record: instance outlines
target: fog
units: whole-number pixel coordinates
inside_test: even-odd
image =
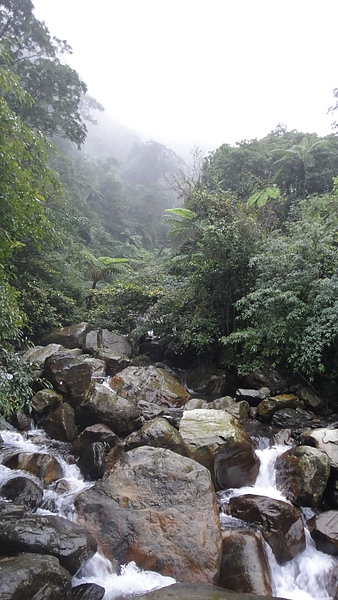
[[[52,34],[69,42],[74,52],[68,60],[88,85],[89,93],[104,105],[107,112],[115,119],[143,136],[166,144],[178,151],[197,145],[207,152],[223,144],[264,136],[281,121],[290,128],[326,135],[331,132],[332,115],[327,115],[327,110],[334,102],[333,89],[338,86],[336,39],[336,26],[338,19],[338,3],[334,0],[311,3],[307,0],[287,0],[280,2],[268,0],[127,0],[33,0],[36,17],[45,21]]]

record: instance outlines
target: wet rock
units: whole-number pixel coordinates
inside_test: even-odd
[[[233,516],[253,524],[259,528],[265,540],[270,546],[278,562],[281,563],[292,560],[298,554],[304,550],[306,545],[304,528],[301,514],[299,510],[288,503],[263,496],[253,495],[248,495],[231,498],[227,507],[227,512]]]
[[[147,367],[128,367],[111,379],[109,383],[110,387],[121,396],[136,404],[139,400],[143,400],[165,407],[181,407],[190,399],[190,395],[186,389],[169,373],[163,369],[152,366]]]
[[[46,344],[61,344],[64,348],[68,349],[83,348],[85,340],[89,325],[85,322],[83,322],[78,324],[56,329],[49,334],[45,336],[42,341]]]
[[[101,600],[104,596],[105,592],[105,588],[96,584],[92,583],[87,583],[76,586],[72,588],[72,600]]]
[[[309,520],[307,524],[311,533],[311,535],[315,542],[316,548],[320,551],[334,556],[338,556],[338,511],[330,510],[316,515]]]
[[[86,393],[91,383],[91,369],[89,364],[82,358],[74,357],[66,353],[57,353],[46,360],[44,371],[44,377],[51,382],[57,391],[67,395],[75,399],[83,397]]]
[[[96,384],[92,387],[91,391],[84,400],[76,409],[76,421],[83,427],[87,427],[95,424],[102,423],[110,428],[119,435],[127,435],[141,426],[140,417],[141,411],[130,399],[119,396],[116,392],[104,385],[100,384]]]
[[[209,472],[195,461],[164,449],[143,446],[127,452],[105,477],[92,488],[81,493],[75,501],[79,522],[84,522],[98,541],[100,550],[116,564],[122,564],[134,560],[140,568],[152,570],[178,579],[183,582],[214,582],[218,576],[221,548],[220,526],[216,499]]]
[[[105,445],[101,442],[94,442],[86,447],[81,454],[78,463],[79,467],[84,479],[94,481],[99,479],[103,477],[105,470],[105,456],[107,452]]]
[[[314,413],[304,410],[300,408],[286,408],[276,411],[272,418],[271,423],[273,426],[278,427],[285,429],[290,429],[294,430],[307,428],[309,425],[316,417]]]
[[[73,449],[75,454],[80,455],[85,449],[88,445],[97,442],[101,442],[105,445],[110,448],[116,446],[119,442],[119,438],[110,428],[105,425],[101,423],[97,423],[84,429],[79,435],[77,439],[73,442]]]
[[[257,594],[238,593],[221,588],[216,586],[203,584],[204,585],[190,584],[175,584],[158,590],[153,591],[141,596],[138,596],[138,600],[266,600],[266,596],[256,595]],[[270,596],[269,596],[270,600],[278,600]]]
[[[283,394],[276,396],[267,398],[263,400],[259,403],[257,411],[260,418],[265,421],[270,421],[275,412],[279,411],[286,408],[297,408],[301,402],[298,397],[293,394]]]
[[[20,412],[13,413],[12,417],[11,418],[11,422],[15,427],[17,430],[22,431],[27,431],[31,429],[34,424],[34,422],[32,418],[24,413],[25,412],[20,411]]]
[[[56,344],[52,343],[45,346],[36,346],[27,350],[24,354],[23,357],[29,362],[36,365],[39,368],[43,368],[46,359],[58,352],[60,352],[65,348],[60,344]]]
[[[166,419],[160,418],[156,418],[144,424],[140,430],[129,435],[124,441],[124,449],[129,450],[141,446],[148,446],[166,448],[183,456],[189,456],[189,452],[180,434]]]
[[[271,596],[271,578],[269,565],[267,557],[265,553],[262,537],[256,532],[245,530],[238,530],[234,531],[224,531],[222,534],[223,545],[220,576],[218,585],[233,591],[238,592],[257,594],[264,596]]]
[[[17,453],[5,459],[3,463],[5,466],[11,469],[18,469],[30,472],[33,475],[37,477],[44,482],[45,485],[48,485],[62,477],[63,473],[61,464],[57,460],[56,458],[51,455],[42,453],[35,453],[31,454],[22,452],[23,453]]]
[[[59,407],[42,419],[40,423],[41,426],[52,439],[54,439],[65,442],[72,442],[77,436],[77,430],[74,417],[74,409],[67,403],[62,403]]]
[[[32,413],[38,417],[42,417],[51,412],[60,406],[63,402],[63,395],[51,389],[43,389],[36,393],[32,398],[31,405],[32,403]]]
[[[23,599],[30,600],[71,600],[71,577],[68,571],[61,567],[59,561],[54,556],[43,556],[33,553],[29,553],[8,557],[0,557],[0,598],[3,600],[19,600]]]
[[[43,496],[43,491],[39,485],[27,477],[21,476],[16,477],[12,477],[0,486],[0,496],[1,496],[13,502],[17,505],[23,505],[28,509],[34,511],[41,504]]]
[[[287,498],[297,506],[309,506],[313,508],[318,508],[321,504],[324,492],[327,485],[330,472],[330,465],[327,456],[316,449],[308,446],[300,446],[289,450],[276,458],[276,482],[277,488],[283,491]]]
[[[0,544],[2,548],[6,548],[6,553],[10,555],[23,552],[55,556],[63,567],[73,575],[82,566],[95,554],[97,547],[95,539],[81,526],[64,518],[52,515],[45,516],[39,515],[24,515],[20,520],[9,518],[0,518]]]
[[[254,452],[254,445],[252,441],[241,427],[236,419],[224,411],[197,409],[198,410],[185,411],[180,422],[180,433],[192,456],[195,460],[208,468],[215,480],[218,489],[225,489],[229,487],[240,487],[244,484],[248,485],[253,484],[257,476],[259,468],[259,461]]]

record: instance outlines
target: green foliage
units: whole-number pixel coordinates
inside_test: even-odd
[[[221,340],[227,345],[235,345],[237,363],[241,372],[249,372],[262,365],[266,359],[276,364],[287,365],[311,379],[321,374],[331,378],[337,375],[334,359],[338,332],[338,252],[337,248],[338,234],[338,198],[334,195],[323,197],[315,197],[302,201],[294,212],[287,228],[287,236],[276,235],[269,237],[259,253],[249,263],[257,270],[257,278],[252,291],[236,302],[241,327]]]
[[[280,191],[278,187],[270,186],[258,191],[251,195],[247,202],[249,206],[256,204],[258,207],[262,207],[266,205],[269,200],[276,199],[280,197]]]
[[[14,412],[18,412],[24,408],[30,409],[30,401],[33,394],[32,387],[35,377],[35,370],[34,365],[32,365],[16,354],[8,350],[2,349],[0,355],[0,416],[7,418]]]

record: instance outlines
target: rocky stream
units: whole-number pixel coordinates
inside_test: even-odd
[[[109,600],[135,597],[152,600],[186,599],[235,600],[274,597],[298,600],[338,600],[338,440],[337,417],[311,389],[282,380],[276,373],[258,377],[251,387],[242,387],[226,396],[229,385],[222,370],[197,363],[184,376],[169,367],[156,340],[148,340],[141,346],[129,338],[105,331],[91,332],[85,323],[56,331],[40,346],[28,350],[25,357],[36,366],[37,375],[50,383],[50,387],[37,390],[33,398],[31,414],[16,414],[10,423],[0,421],[0,600]]]

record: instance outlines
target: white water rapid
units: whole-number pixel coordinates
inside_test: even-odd
[[[328,590],[330,586],[330,580],[338,568],[338,559],[323,553],[317,550],[309,532],[305,526],[306,542],[306,549],[292,560],[281,565],[277,563],[270,547],[266,543],[266,548],[271,570],[273,595],[279,597],[292,600],[335,600]],[[228,490],[219,493],[219,498],[221,505],[227,504],[230,497],[251,494],[266,496],[288,502],[285,496],[276,488],[275,479],[275,463],[277,456],[286,451],[286,446],[273,446],[257,450],[256,452],[260,460],[260,471],[254,486]],[[310,509],[303,509],[304,520],[315,514]],[[231,517],[221,513],[221,522],[226,523]]]
[[[7,452],[11,449],[20,452],[52,453],[62,466],[63,474],[62,478],[44,490],[42,507],[37,510],[37,514],[55,514],[76,521],[76,512],[73,502],[76,496],[83,490],[91,487],[93,483],[85,482],[76,464],[69,464],[66,459],[68,453],[66,444],[61,443],[50,440],[43,430],[34,429],[30,431],[26,437],[17,432],[7,431],[0,431],[0,438],[4,443],[3,452]],[[104,600],[113,600],[124,595],[139,594],[161,588],[176,583],[172,577],[166,577],[154,572],[140,570],[134,562],[122,566],[119,574],[115,573],[109,561],[98,553],[89,561],[81,571],[81,575],[73,576],[73,586],[85,583],[95,583],[105,588]],[[26,471],[12,470],[0,464],[0,484],[12,477],[23,475],[41,483],[32,475]]]

